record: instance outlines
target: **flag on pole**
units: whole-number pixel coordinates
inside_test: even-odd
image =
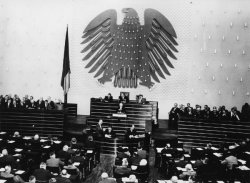
[[[63,67],[61,81],[61,85],[64,91],[64,97],[65,95],[64,101],[65,99],[64,103],[67,103],[67,94],[69,90],[70,86],[70,65],[69,54],[69,50],[68,33],[68,26],[67,28],[65,42],[64,52]]]

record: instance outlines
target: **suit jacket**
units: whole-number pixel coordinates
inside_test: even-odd
[[[143,150],[138,150],[137,153],[139,157],[139,158],[144,159],[146,159],[147,154],[146,150],[145,150],[141,149]]]
[[[104,135],[103,129],[98,123],[96,126],[96,133],[97,137],[103,137]]]
[[[38,181],[47,181],[54,176],[49,172],[51,171],[47,170],[46,170],[42,168],[38,169],[36,169],[33,173],[33,174],[36,178]]]
[[[59,183],[71,183],[70,179],[64,177],[58,176],[56,178],[56,182]]]
[[[58,158],[51,158],[46,161],[47,166],[52,167],[58,167],[63,164],[65,164]]]
[[[124,97],[123,99],[120,95],[119,98],[119,104],[120,102],[124,103],[128,103],[129,101],[128,97],[124,96]]]

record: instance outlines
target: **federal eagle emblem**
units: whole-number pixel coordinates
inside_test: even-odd
[[[107,10],[95,17],[87,26],[84,31],[83,40],[82,44],[88,43],[82,51],[82,53],[87,52],[83,60],[89,60],[85,67],[90,68],[89,73],[95,72],[95,77],[102,75],[98,80],[99,82],[103,84],[114,79],[114,87],[132,88],[136,88],[138,84],[151,88],[155,83],[152,81],[160,82],[159,77],[165,79],[165,75],[171,75],[167,67],[174,68],[169,59],[169,57],[176,59],[174,53],[179,51],[174,47],[178,45],[176,41],[177,36],[175,31],[169,20],[156,10],[152,9],[146,9],[144,12],[145,25],[140,25],[138,14],[133,8],[125,8],[121,11],[125,14],[122,25],[117,25],[117,14],[115,10]]]

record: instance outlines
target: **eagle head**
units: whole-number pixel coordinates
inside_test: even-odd
[[[122,12],[125,13],[125,17],[138,17],[138,15],[136,11],[132,8],[124,8],[123,7]]]

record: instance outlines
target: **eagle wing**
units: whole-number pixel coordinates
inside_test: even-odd
[[[156,82],[160,82],[158,76],[165,79],[165,74],[170,75],[167,67],[174,68],[169,59],[169,57],[176,59],[176,58],[173,52],[177,52],[179,51],[174,47],[178,45],[175,39],[177,36],[175,31],[169,20],[159,12],[153,9],[146,9],[144,13],[144,20],[145,20],[143,41],[142,44],[144,52],[145,63],[147,63],[147,71],[148,76],[141,84],[150,87],[152,86],[150,75]]]
[[[92,57],[85,67],[86,68],[92,67],[89,71],[89,73],[95,72],[98,68],[99,68],[94,77],[98,77],[99,75],[103,73],[108,63],[111,58],[111,53],[114,43],[114,35],[117,28],[117,14],[115,10],[111,9],[112,10],[107,10],[100,14],[91,21],[87,26],[84,31],[84,35],[81,37],[85,40],[81,43],[83,44],[88,43],[82,51],[82,53],[87,52],[88,52],[83,59],[83,60],[87,60],[91,57]]]

